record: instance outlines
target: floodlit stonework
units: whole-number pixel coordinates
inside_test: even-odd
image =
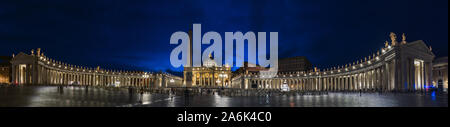
[[[182,83],[182,78],[165,73],[155,73],[132,71],[106,70],[99,67],[95,68],[91,68],[73,65],[54,60],[46,56],[38,48],[35,53],[33,49],[29,55],[22,52],[12,58],[11,62],[12,70],[12,83],[20,85],[25,84],[37,85],[41,84],[46,85],[77,85],[100,86],[109,86],[120,87],[129,86],[145,88],[161,88],[178,86]]]
[[[9,60],[12,58],[4,56],[0,56],[0,84],[10,84],[11,72],[11,66],[9,62]]]
[[[184,67],[184,86],[189,87],[211,88],[232,88],[231,81],[231,75],[232,77],[231,68],[228,66],[217,66],[217,63],[213,60],[211,56],[210,56],[209,60],[205,61],[201,67]]]
[[[438,73],[433,71],[433,65],[436,70],[439,64],[432,64],[435,57],[430,48],[421,40],[410,42],[406,42],[406,38],[403,34],[401,42],[397,42],[396,35],[391,33],[391,42],[386,42],[384,47],[375,53],[363,59],[344,65],[327,69],[320,69],[316,68],[308,71],[296,71],[278,72],[274,78],[268,78],[267,74],[260,75],[258,70],[263,70],[266,68],[244,68],[233,74],[230,66],[218,66],[212,58],[204,62],[201,67],[194,67],[188,66],[184,68],[184,78],[164,73],[156,73],[106,70],[98,67],[94,68],[82,67],[53,60],[44,55],[39,49],[31,51],[31,54],[20,53],[12,58],[11,63],[11,73],[12,84],[78,85],[105,86],[129,86],[147,88],[163,88],[184,87],[207,88],[263,89],[272,90],[279,90],[287,86],[289,90],[302,91],[394,91],[412,92],[423,90],[432,86],[436,86],[438,78],[434,78],[435,82],[433,84],[433,76]],[[447,78],[441,80],[447,89]],[[192,59],[191,52],[188,57]],[[448,77],[446,71],[444,77]],[[189,58],[188,62],[191,63]]]
[[[10,82],[10,70],[9,66],[0,66],[0,84],[9,84]]]
[[[395,34],[391,32],[391,45],[387,41],[384,47],[375,54],[369,56],[349,64],[328,69],[315,69],[311,71],[285,72],[279,72],[275,78],[266,78],[256,73],[235,75],[232,80],[233,84],[243,89],[281,89],[282,85],[288,85],[290,90],[309,91],[357,91],[361,90],[368,91],[398,91],[411,92],[419,90],[423,90],[432,84],[432,61],[435,57],[430,48],[426,45],[424,41],[420,40],[408,43],[404,34],[401,43],[397,43]]]

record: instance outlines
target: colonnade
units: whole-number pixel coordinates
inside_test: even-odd
[[[370,56],[352,63],[341,66],[321,70],[316,68],[313,70],[298,72],[272,73],[247,73],[234,76],[232,80],[234,87],[246,89],[279,89],[288,86],[290,90],[307,91],[398,91],[411,92],[419,90],[426,90],[432,83],[432,61],[434,56],[430,49],[427,48],[423,41],[420,40],[410,43],[405,42],[401,44],[393,43],[390,45],[386,44],[385,48]],[[268,78],[263,78],[270,74],[276,77]]]
[[[385,75],[383,75],[384,72],[381,67],[369,70],[360,72],[356,72],[348,74],[334,75],[324,75],[324,73],[320,73],[323,75],[301,76],[285,76],[291,74],[281,74],[275,78],[266,79],[254,78],[246,78],[245,81],[247,85],[251,84],[255,85],[260,89],[281,89],[281,85],[285,84],[289,86],[290,90],[305,91],[357,91],[362,90],[366,91],[371,90],[393,90],[394,88],[388,84],[388,77]]]
[[[72,72],[58,69],[48,68],[45,66],[38,66],[38,75],[37,84],[50,84],[48,85],[57,84],[82,85],[108,86],[109,85],[133,86],[138,87],[148,87],[152,84],[158,84],[158,82],[161,82],[161,79],[156,78],[144,77],[139,74],[133,74],[136,76],[129,75],[109,74],[82,72]],[[112,72],[107,72],[110,73]]]
[[[170,85],[176,85],[175,83],[181,84],[181,78],[165,73],[153,73],[133,71],[114,71],[101,69],[100,67],[94,68],[83,67],[71,65],[56,61],[49,58],[40,53],[40,48],[36,54],[32,51],[30,55],[24,53],[20,53],[12,59],[12,79],[14,84],[32,84],[55,85],[71,85],[104,86],[114,86],[118,87],[129,86],[147,88],[155,88],[166,87]]]

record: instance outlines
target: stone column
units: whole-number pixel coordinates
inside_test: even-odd
[[[337,80],[338,78],[338,83],[337,81],[338,85],[338,91],[341,91],[342,89],[342,77],[340,76],[338,76]]]
[[[307,82],[306,84],[306,79],[302,79],[302,90],[305,91],[307,90],[306,86]]]
[[[357,73],[356,75],[355,73],[353,76],[353,82],[354,90],[359,90],[358,77]]]
[[[432,82],[432,63],[430,62],[426,62],[425,68],[426,72],[426,78],[427,76],[426,80],[426,84],[429,86],[432,86],[433,85]],[[435,87],[437,87],[436,85]]]
[[[350,90],[350,82],[349,75],[345,75],[344,78],[345,76],[344,81],[345,89],[343,90],[347,91]]]
[[[341,76],[339,76],[339,83],[338,81],[339,85],[339,90],[337,91],[342,91],[343,89],[343,84],[344,86],[343,81],[343,77]]]
[[[423,62],[420,64],[420,67],[421,71],[420,69],[421,77],[421,84],[420,82],[421,86],[422,91],[423,90],[425,86],[425,67],[424,69],[425,66]]]
[[[383,72],[384,77],[383,75],[384,86],[383,84],[385,90],[388,91],[390,91],[390,84],[389,86],[390,82],[389,84],[390,70],[388,62],[387,64],[386,62],[383,70],[384,74]]]

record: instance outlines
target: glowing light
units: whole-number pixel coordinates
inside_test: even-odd
[[[414,63],[414,64],[418,66],[424,61],[420,60],[415,60]]]

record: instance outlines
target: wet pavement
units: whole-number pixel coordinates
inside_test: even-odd
[[[228,96],[213,95],[199,96],[172,96],[165,94],[153,94],[145,93],[142,95],[136,93],[130,94],[126,89],[114,90],[102,88],[80,87],[30,86],[25,87],[0,87],[0,107],[182,107],[186,106],[191,107],[448,107],[448,95],[440,96],[434,96],[414,94],[386,94],[380,95],[377,93],[366,93],[361,96],[357,93],[343,94],[345,93],[331,93],[327,95],[281,96],[236,96],[232,97]]]
[[[129,94],[128,90],[122,89],[118,90],[114,90],[102,88],[82,87],[66,86],[68,87],[44,86],[28,86],[26,87],[0,87],[0,107],[110,107],[127,106],[131,106],[139,103],[142,97],[142,100],[153,101],[158,100],[163,98],[167,98],[167,95],[155,94],[150,94],[146,93],[141,96],[137,93]]]
[[[433,96],[435,97],[418,95],[379,95],[374,93],[372,94],[364,94],[360,95],[355,93],[348,94],[338,93],[331,93],[327,95],[315,95],[293,96],[262,96],[240,97],[232,97],[215,95],[211,96],[199,96],[184,98],[186,97],[178,97],[171,101],[166,101],[145,105],[143,106],[158,107],[177,107],[181,106],[196,107],[448,107],[448,97],[444,96]]]

